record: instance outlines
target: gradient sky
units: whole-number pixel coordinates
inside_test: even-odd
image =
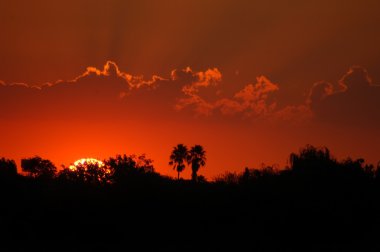
[[[364,157],[368,162],[377,163],[380,159],[380,22],[380,1],[270,1],[188,0],[90,1],[85,0],[45,1],[12,0],[0,2],[0,30],[2,35],[0,42],[0,156],[17,159],[37,154],[50,159],[57,165],[71,163],[82,157],[105,158],[119,153],[136,154],[146,153],[153,160],[157,170],[163,174],[176,175],[167,164],[172,147],[180,142],[188,145],[201,144],[206,148],[208,158],[207,166],[199,172],[210,178],[225,171],[240,171],[246,167],[259,167],[261,163],[286,165],[288,154],[307,144],[329,147],[337,158]],[[183,176],[190,177],[188,168]]]

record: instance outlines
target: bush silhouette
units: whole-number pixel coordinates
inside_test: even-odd
[[[54,177],[57,170],[55,166],[50,160],[44,159],[38,156],[34,156],[36,157],[22,159],[21,162],[21,167],[23,171],[28,173],[29,175],[30,176],[36,178],[51,179]]]
[[[0,158],[0,177],[8,178],[15,177],[17,174],[17,168],[16,164],[14,160],[7,159],[3,157],[4,158]]]

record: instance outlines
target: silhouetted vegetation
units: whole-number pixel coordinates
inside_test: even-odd
[[[173,169],[177,171],[178,175],[178,181],[180,178],[180,174],[185,168],[185,162],[187,161],[188,157],[188,149],[185,145],[181,144],[179,144],[175,147],[174,147],[170,157],[169,165],[173,165]]]
[[[0,158],[0,177],[15,177],[17,174],[17,167],[15,161],[13,160],[2,158]]]
[[[125,155],[118,155],[114,158],[112,157],[105,161],[106,167],[108,167],[110,174],[109,174],[111,179],[110,182],[119,185],[127,185],[133,183],[146,183],[151,182],[152,179],[156,179],[161,176],[155,172],[153,165],[153,160],[149,159],[144,155],[139,156],[133,155],[128,156],[124,154]]]
[[[50,179],[54,177],[57,170],[53,163],[50,160],[44,159],[38,156],[34,156],[36,157],[22,159],[21,162],[21,167],[23,171],[27,173],[31,176],[35,178],[41,178]]]
[[[104,166],[100,166],[99,164],[88,163],[84,162],[86,163],[76,165],[75,167],[70,168],[64,167],[58,174],[59,179],[69,182],[95,184],[93,185],[109,183],[110,179],[110,169]]]
[[[338,161],[326,147],[319,148],[309,145],[290,155],[288,167],[262,165],[259,169],[247,167],[240,172],[227,172],[209,181],[198,173],[199,168],[205,165],[206,157],[203,147],[196,145],[188,150],[185,145],[176,145],[170,156],[170,163],[178,173],[176,180],[159,174],[155,171],[152,160],[143,155],[118,155],[104,160],[103,164],[83,163],[57,170],[52,162],[37,156],[21,160],[21,167],[24,175],[18,174],[15,161],[0,157],[0,197],[1,201],[0,216],[0,250],[5,251],[30,251],[34,249],[53,251],[91,251],[96,249],[106,251],[144,250],[155,251],[317,251],[376,251],[380,248],[378,244],[380,221],[380,166],[366,163],[364,159],[346,159]],[[180,172],[184,170],[186,163],[192,167],[191,180],[179,179]]]
[[[178,171],[178,181],[180,178],[180,173],[186,168],[186,164],[191,165],[192,173],[192,181],[197,182],[198,178],[198,172],[201,167],[205,166],[206,162],[206,153],[202,145],[196,145],[190,148],[190,151],[186,146],[182,144],[178,144],[178,145],[174,147],[170,157],[169,165],[172,165],[174,170]]]
[[[197,175],[199,168],[205,166],[206,160],[206,153],[202,146],[200,145],[196,145],[192,147],[191,148],[188,153],[188,157],[187,160],[190,165],[191,163],[192,173],[192,180],[196,182],[198,178],[198,175]]]

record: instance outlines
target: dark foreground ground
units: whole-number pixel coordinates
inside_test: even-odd
[[[380,251],[380,184],[372,179],[358,179],[343,181],[312,178],[308,179],[282,175],[259,180],[245,184],[211,183],[196,184],[186,181],[169,181],[157,183],[137,183],[133,185],[113,186],[100,186],[77,184],[63,184],[56,181],[36,181],[21,177],[12,181],[1,181],[0,190],[1,203],[0,214],[0,251],[196,251]]]

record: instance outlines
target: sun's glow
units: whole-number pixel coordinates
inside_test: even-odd
[[[74,162],[74,164],[69,166],[69,169],[72,170],[76,170],[76,167],[80,165],[84,165],[89,164],[98,165],[98,167],[103,167],[104,165],[105,164],[101,161],[94,158],[83,158]]]

